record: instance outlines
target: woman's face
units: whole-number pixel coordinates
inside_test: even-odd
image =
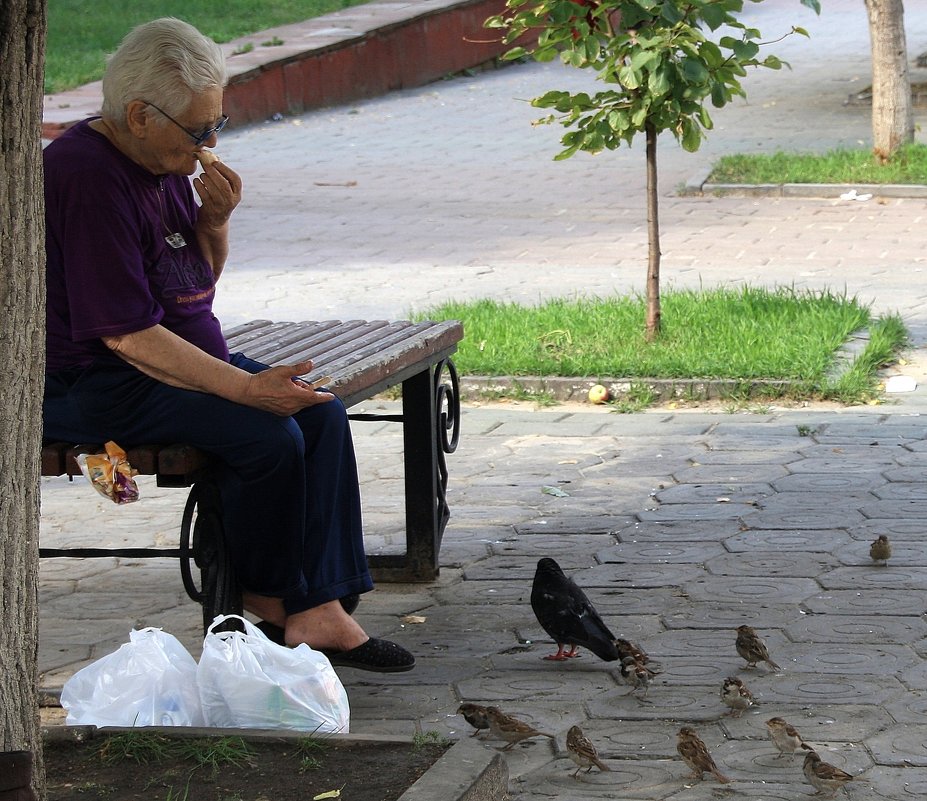
[[[215,88],[194,95],[187,109],[174,117],[175,123],[151,106],[147,106],[145,114],[150,116],[151,125],[145,125],[146,133],[143,147],[146,167],[155,174],[176,174],[189,175],[195,172],[199,163],[194,154],[206,147],[213,147],[217,142],[217,134],[213,133],[203,144],[196,144],[189,131],[197,134],[215,127],[221,118],[223,93],[221,89]]]

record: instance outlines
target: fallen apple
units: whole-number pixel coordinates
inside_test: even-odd
[[[596,384],[589,389],[588,396],[588,400],[594,404],[602,404],[608,401],[610,397],[609,390],[604,386],[600,384]]]

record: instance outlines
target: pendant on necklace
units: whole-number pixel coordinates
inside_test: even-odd
[[[186,242],[183,236],[179,233],[173,233],[164,237],[165,241],[171,248],[178,249],[186,246]]]

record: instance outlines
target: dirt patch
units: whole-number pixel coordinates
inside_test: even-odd
[[[243,740],[239,738],[171,738],[153,734],[144,742],[133,731],[135,754],[129,755],[120,734],[82,742],[46,742],[45,749],[48,801],[105,799],[109,801],[297,801],[310,801],[320,794],[341,790],[340,798],[355,801],[396,801],[443,753],[446,746],[432,743],[363,743],[309,738],[294,740]]]

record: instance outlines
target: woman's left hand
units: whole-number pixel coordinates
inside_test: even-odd
[[[201,201],[201,206],[198,217],[198,225],[204,225],[212,229],[221,229],[227,224],[232,213],[242,199],[242,182],[240,176],[223,162],[217,161],[203,166],[203,173],[193,179],[193,185]]]

